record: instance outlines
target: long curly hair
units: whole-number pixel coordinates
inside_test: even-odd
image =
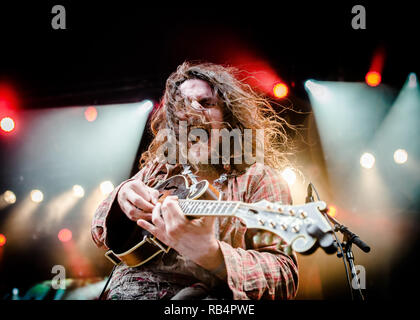
[[[189,125],[196,126],[199,122],[201,127],[205,126],[202,115],[190,106],[189,102],[181,95],[179,88],[184,81],[191,79],[200,79],[206,81],[217,95],[218,100],[223,109],[224,126],[232,130],[239,129],[243,137],[244,129],[250,129],[254,130],[263,129],[263,138],[253,133],[252,151],[254,155],[258,145],[262,144],[264,152],[264,163],[275,169],[280,169],[289,164],[289,157],[293,148],[287,133],[287,129],[296,129],[279,115],[279,110],[274,110],[272,103],[268,97],[252,89],[241,76],[241,71],[236,68],[209,63],[198,63],[184,62],[167,79],[164,95],[158,107],[151,116],[151,130],[154,137],[148,148],[142,155],[140,159],[140,168],[150,161],[155,159],[158,148],[170,139],[176,137],[177,118],[176,114],[178,110],[188,110],[189,120]],[[158,132],[163,129],[170,129],[173,134],[163,139],[158,137]],[[232,156],[232,168],[236,168]],[[175,138],[175,144],[180,142]]]

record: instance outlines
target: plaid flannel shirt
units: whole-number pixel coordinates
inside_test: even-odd
[[[296,254],[293,252],[290,256],[285,253],[286,243],[274,235],[274,241],[269,245],[263,243],[258,245],[253,241],[256,231],[252,229],[248,230],[244,224],[238,219],[233,217],[218,217],[217,236],[225,262],[227,273],[227,284],[232,293],[233,299],[291,299],[296,296],[298,284],[298,271]],[[242,175],[230,177],[227,182],[227,189],[224,200],[254,203],[264,199],[273,202],[280,202],[284,204],[291,204],[292,200],[288,186],[278,173],[270,167],[260,164],[254,164]],[[117,204],[116,195],[123,184],[130,180],[139,179],[152,187],[157,181],[164,180],[175,174],[174,168],[180,167],[152,162],[141,170],[132,178],[122,183],[100,204],[95,213],[92,223],[92,237],[97,246],[107,248],[108,228],[113,227],[113,222],[109,218],[112,211],[119,210],[121,219],[127,219]],[[122,277],[128,273],[123,266],[120,272],[114,272],[113,278]],[[202,269],[199,265],[192,268]],[[136,279],[144,279],[137,275]]]

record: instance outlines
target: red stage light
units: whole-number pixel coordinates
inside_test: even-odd
[[[19,108],[19,102],[17,97],[17,93],[15,91],[12,86],[9,85],[4,83],[0,83],[0,111],[5,110],[15,110]]]
[[[4,246],[5,245],[7,240],[5,236],[2,234],[0,234],[0,247]]]
[[[275,97],[280,98],[285,98],[288,94],[288,90],[289,92],[287,85],[283,83],[277,83],[273,88],[273,93]]]
[[[379,72],[373,71],[369,71],[366,75],[365,79],[367,84],[370,86],[376,86],[380,84],[381,80],[381,75]]]
[[[97,111],[95,107],[88,107],[84,112],[86,120],[90,122],[92,122],[96,120],[97,116]]]
[[[14,120],[10,117],[5,117],[0,120],[0,125],[1,129],[5,132],[11,132],[15,128],[15,124]]]
[[[61,229],[58,234],[58,239],[62,242],[67,242],[71,240],[72,238],[72,233],[69,229],[63,228],[65,229]]]

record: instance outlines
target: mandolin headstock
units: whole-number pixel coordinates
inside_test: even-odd
[[[290,244],[292,249],[296,252],[303,254],[307,254],[312,253],[319,245],[328,253],[332,253],[336,251],[331,227],[321,212],[327,208],[326,202],[321,201],[308,203],[300,205],[284,205],[280,203],[274,203],[264,200],[257,203],[250,204],[242,203],[236,211],[235,215],[243,220],[249,229],[255,228],[269,231],[279,236],[285,241]]]

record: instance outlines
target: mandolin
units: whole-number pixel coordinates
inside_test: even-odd
[[[189,185],[187,178],[181,175],[177,175],[159,183],[155,187],[160,193],[159,202],[169,195],[176,195],[179,199],[179,204],[184,214],[191,218],[195,218],[204,216],[235,217],[241,219],[248,229],[258,229],[268,231],[280,237],[296,252],[302,254],[309,254],[315,251],[318,247],[322,247],[327,254],[336,252],[333,230],[322,213],[327,210],[327,204],[322,201],[308,203],[301,205],[284,205],[280,203],[274,203],[264,200],[254,203],[245,203],[237,201],[223,201],[215,200],[218,196],[216,189],[205,180]],[[123,252],[117,252],[111,248],[104,255],[114,264],[124,263],[130,267],[137,267],[146,263],[161,253],[168,253],[171,248],[167,246],[148,233],[136,241],[130,249]]]

